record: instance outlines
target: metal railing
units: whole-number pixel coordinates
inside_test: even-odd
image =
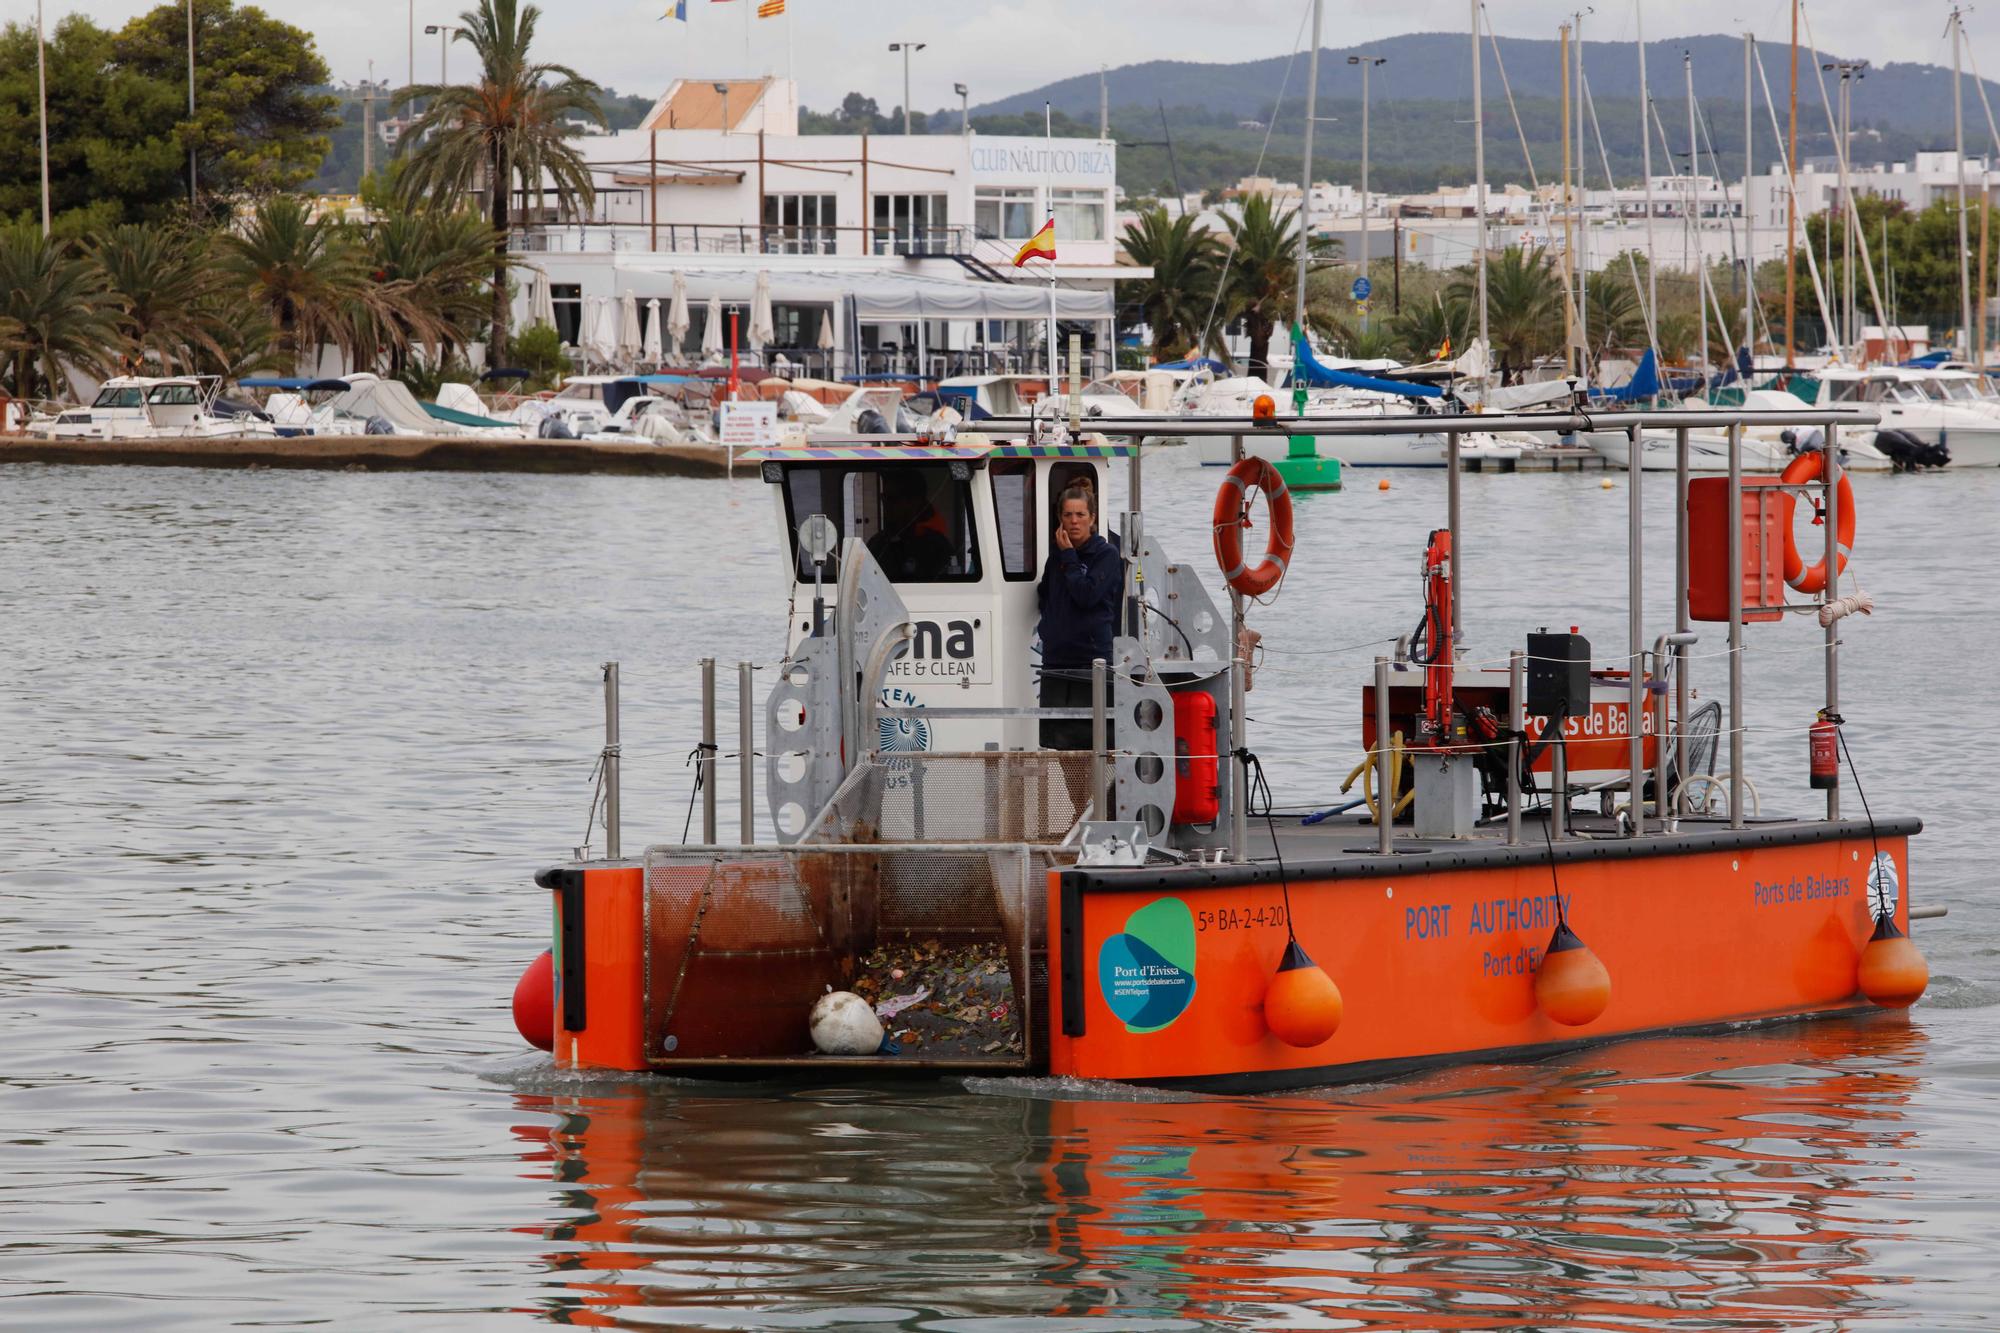
[[[1462,434],[1508,432],[1553,435],[1621,429],[1629,435],[1627,643],[1630,819],[1626,833],[1637,838],[1646,830],[1644,735],[1645,699],[1644,570],[1641,530],[1645,487],[1641,434],[1671,431],[1676,439],[1676,606],[1675,637],[1690,634],[1687,505],[1691,431],[1723,429],[1728,437],[1728,514],[1741,514],[1743,490],[1742,445],[1746,426],[1822,426],[1826,464],[1818,481],[1786,488],[1820,496],[1828,576],[1820,601],[1795,607],[1815,610],[1838,600],[1839,429],[1879,425],[1880,415],[1864,407],[1857,410],[1700,410],[1411,415],[1346,419],[1302,416],[1126,419],[1092,421],[1092,429],[1139,444],[1148,437],[1228,437],[1235,440],[1234,459],[1243,458],[1242,439],[1248,436],[1446,435],[1447,441],[1447,507],[1451,544],[1452,625],[1464,627],[1460,443]],[[1743,579],[1729,578],[1727,721],[1730,759],[1727,780],[1730,828],[1744,827]],[[1837,620],[1824,629],[1824,707],[1830,715],[1839,713]],[[1022,416],[978,422],[981,431],[1032,433],[1051,424]],[[1380,658],[1374,684],[1378,732],[1386,723],[1388,674]],[[1729,522],[1727,569],[1742,570],[1743,524]],[[1508,840],[1518,839],[1520,793],[1517,784],[1509,783]],[[1826,789],[1826,818],[1840,818],[1838,785]],[[1131,452],[1132,490],[1136,496],[1142,449]],[[1384,818],[1379,837],[1384,852],[1391,850],[1390,820]],[[1668,820],[1668,793],[1657,792],[1660,817]],[[1244,761],[1238,756],[1236,778],[1248,788]],[[1386,757],[1386,733],[1378,735],[1377,748]],[[1674,645],[1684,668],[1685,642]],[[1564,748],[1558,744],[1554,756],[1560,766]],[[1238,717],[1236,746],[1244,746]],[[1552,836],[1561,822],[1552,817]],[[1234,852],[1243,855],[1240,835]]]

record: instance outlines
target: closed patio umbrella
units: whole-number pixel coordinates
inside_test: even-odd
[[[661,310],[658,298],[651,298],[646,302],[647,316],[643,347],[643,357],[649,363],[656,365],[663,360],[661,317]]]
[[[529,298],[529,324],[544,324],[552,328],[557,327],[550,282],[546,273],[537,271],[531,279]]]
[[[759,270],[756,278],[746,338],[751,348],[758,351],[775,340],[774,316],[772,309],[769,274],[767,270]]]
[[[673,276],[673,288],[666,329],[667,343],[674,361],[679,364],[687,335],[691,326],[691,318],[685,273],[677,270]]]
[[[825,372],[830,378],[833,356],[836,344],[833,313],[831,309],[823,313],[817,344],[824,355],[826,368]]]
[[[635,293],[628,288],[619,301],[619,309],[616,354],[615,358],[621,366],[628,366],[637,361],[642,349],[642,337],[639,323],[638,304]]]
[[[719,297],[712,294],[707,303],[705,325],[701,346],[704,361],[720,358],[724,348],[723,314]]]

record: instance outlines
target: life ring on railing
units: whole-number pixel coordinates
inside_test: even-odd
[[[1213,514],[1213,539],[1216,558],[1227,585],[1248,597],[1258,597],[1274,589],[1283,579],[1294,544],[1292,512],[1289,494],[1282,477],[1270,462],[1255,456],[1243,459],[1230,469],[1218,491]],[[1254,486],[1264,491],[1270,513],[1271,529],[1264,558],[1252,569],[1244,560],[1242,534],[1249,525],[1249,489]]]
[[[1807,568],[1797,547],[1792,527],[1796,499],[1787,492],[1783,502],[1783,570],[1786,583],[1805,594],[1824,591],[1828,585],[1825,558]],[[1844,572],[1854,539],[1856,512],[1847,472],[1842,470],[1837,485],[1837,534],[1838,572]],[[1816,451],[1796,457],[1781,473],[1780,482],[1785,485],[1806,484],[1821,478],[1825,466],[1825,455]],[[1823,516],[1815,516],[1815,524],[1823,522]]]

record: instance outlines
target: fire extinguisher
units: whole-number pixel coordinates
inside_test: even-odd
[[[1822,708],[1809,729],[1809,750],[1810,784],[1813,789],[1832,789],[1838,785],[1839,744],[1839,727],[1844,719]]]

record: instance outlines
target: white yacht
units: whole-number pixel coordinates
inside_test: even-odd
[[[1836,406],[1862,403],[1873,404],[1881,414],[1880,432],[1900,431],[1921,443],[1942,446],[1949,455],[1948,467],[2000,467],[2000,413],[1965,396],[1978,394],[1969,377],[1940,380],[1941,372],[1904,367],[1864,370],[1841,367],[1820,372],[1819,406]],[[1965,385],[1963,390],[1952,389],[1954,382]]]
[[[1318,438],[1319,452],[1339,458],[1348,467],[1444,468],[1447,460],[1447,443],[1443,433],[1418,435],[1349,435]],[[1290,395],[1273,388],[1261,377],[1232,377],[1209,384],[1192,404],[1193,415],[1250,418],[1257,397],[1269,395],[1283,411],[1289,410]],[[1364,390],[1308,390],[1306,412],[1308,416],[1365,418],[1407,414],[1411,407],[1406,399]],[[1289,453],[1288,437],[1279,432],[1244,434],[1244,452],[1275,461]],[[1227,466],[1231,460],[1231,437],[1202,435],[1191,442],[1203,466]],[[1461,456],[1484,450],[1481,456],[1502,458],[1507,449],[1518,459],[1519,444],[1503,444],[1486,435],[1461,435]]]
[[[1762,474],[1781,472],[1800,452],[1818,447],[1816,432],[1752,424],[1745,426],[1742,445],[1742,470]],[[1728,439],[1725,432],[1705,429],[1689,431],[1690,471],[1713,473],[1729,471]],[[1891,470],[1893,461],[1874,446],[1870,436],[1850,432],[1841,439],[1841,463],[1848,470],[1863,471]],[[1654,430],[1642,433],[1642,467],[1648,471],[1674,471],[1677,465],[1677,432]],[[1616,468],[1630,470],[1628,433],[1622,430],[1601,429],[1579,437]],[[1749,413],[1808,410],[1809,404],[1789,392],[1770,389],[1746,390],[1741,407]],[[1712,410],[1711,404],[1700,399],[1687,399],[1679,408],[1691,412]]]
[[[168,377],[117,376],[106,380],[89,406],[66,408],[54,414],[31,419],[25,428],[29,434],[52,440],[110,440],[271,438],[278,432],[268,416],[242,405],[218,402],[222,380],[217,376],[191,375]]]

